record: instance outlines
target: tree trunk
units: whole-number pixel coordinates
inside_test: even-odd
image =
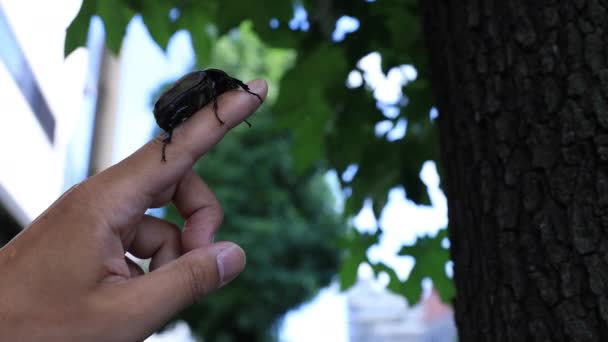
[[[456,288],[455,313],[461,341],[608,341],[608,128],[608,18],[605,1],[507,0],[422,0],[425,20],[425,33],[431,58],[431,72],[440,115],[438,121],[441,138],[444,186],[449,204],[449,227]]]

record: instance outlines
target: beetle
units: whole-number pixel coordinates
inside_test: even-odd
[[[251,92],[248,86],[240,80],[230,76],[225,72],[218,69],[210,68],[206,69],[190,72],[175,82],[170,88],[163,92],[155,104],[153,112],[156,121],[159,127],[165,131],[165,135],[162,141],[162,155],[161,162],[166,162],[165,148],[171,141],[173,130],[180,124],[189,118],[201,108],[212,102],[215,116],[222,126],[225,122],[218,116],[218,105],[217,98],[223,93],[230,90],[240,88],[257,97],[261,103],[262,99],[258,94]],[[250,123],[246,121],[245,122],[251,127]]]

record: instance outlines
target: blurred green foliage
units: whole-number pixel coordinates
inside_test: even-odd
[[[244,126],[235,129],[201,160],[195,164],[194,170],[205,180],[214,191],[225,211],[225,219],[215,240],[229,240],[240,244],[247,252],[247,268],[236,280],[224,289],[185,310],[176,319],[186,321],[197,336],[212,341],[273,341],[280,320],[285,313],[313,296],[320,287],[328,285],[339,266],[338,238],[345,233],[346,224],[335,206],[336,200],[320,170],[300,175],[294,173],[294,163],[290,153],[291,139],[273,129],[274,116],[269,105],[264,105],[250,120],[254,126],[250,129]],[[210,54],[212,64],[240,78],[264,77],[272,86],[278,82],[282,72],[294,61],[294,54],[289,51],[265,47],[251,30],[251,24],[246,22],[230,34],[219,38]],[[180,223],[181,218],[175,207],[169,207],[167,220]],[[274,92],[265,103],[272,103],[276,97]],[[241,56],[258,56],[253,58]]]
[[[267,130],[288,133],[280,145],[284,150],[266,150],[267,157],[280,157],[270,163],[290,163],[289,184],[304,186],[320,171],[332,168],[340,174],[353,164],[359,165],[355,178],[341,184],[351,192],[345,207],[346,217],[357,214],[366,199],[371,199],[376,216],[380,215],[391,188],[403,186],[409,199],[419,204],[430,204],[426,189],[419,177],[422,164],[429,159],[438,163],[438,145],[437,132],[429,115],[433,102],[430,90],[427,62],[416,0],[355,1],[351,0],[307,0],[295,1],[263,0],[247,2],[232,0],[217,1],[169,0],[150,2],[138,0],[112,0],[112,9],[102,0],[84,0],[81,11],[68,29],[65,48],[66,55],[85,42],[88,23],[92,15],[99,15],[105,23],[107,45],[115,52],[119,51],[126,23],[132,15],[141,15],[153,39],[164,49],[173,33],[183,29],[189,31],[197,57],[196,66],[202,68],[213,66],[215,46],[236,27],[247,21],[266,45],[295,53],[293,62],[278,84],[279,95],[272,108],[274,118]],[[376,272],[387,272],[391,278],[389,287],[415,302],[420,291],[420,278],[428,275],[444,299],[450,300],[453,292],[452,282],[446,277],[443,265],[448,261],[448,253],[430,238],[420,238],[416,246],[402,251],[416,258],[416,265],[408,281],[402,282],[393,270],[382,264],[371,264]],[[381,53],[383,73],[395,67],[411,64],[417,71],[417,77],[404,85],[402,102],[387,104],[399,114],[388,119],[381,111],[368,81],[351,88],[345,86],[349,73],[355,71],[363,73],[358,64],[361,58],[374,51]],[[340,240],[340,247],[345,258],[340,273],[343,287],[347,288],[354,282],[358,263],[367,260],[366,249],[378,241],[381,230],[372,235],[351,232]],[[395,124],[400,120],[407,120],[406,136],[396,140],[375,133],[376,123],[387,120]],[[359,20],[359,28],[340,41],[333,38],[337,20],[345,15]],[[240,64],[272,57],[255,52],[235,50],[234,65],[225,65],[226,71],[240,73]],[[231,181],[240,186],[254,186],[256,174],[255,167]],[[239,158],[234,157],[234,164],[244,163],[258,154],[243,145],[237,145]],[[251,205],[249,194],[236,191],[226,195],[224,203],[244,201]],[[259,227],[287,221],[267,221],[252,212],[246,220],[263,220]],[[308,15],[298,22],[294,17],[294,9],[303,8]],[[265,199],[272,202],[281,200],[286,194],[277,191]],[[260,136],[256,143],[273,142],[269,136]],[[291,253],[310,254],[310,250],[300,249]],[[238,173],[237,169],[223,169],[226,174]],[[244,78],[261,75],[245,74]]]

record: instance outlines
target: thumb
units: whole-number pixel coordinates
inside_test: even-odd
[[[207,247],[195,249],[175,260],[143,276],[132,279],[123,291],[127,297],[123,299],[123,307],[128,307],[133,315],[131,322],[138,321],[143,324],[141,328],[151,333],[157,330],[177,313],[212,291],[223,286],[235,278],[241,273],[245,266],[246,259],[244,251],[236,244],[229,242],[219,242]]]

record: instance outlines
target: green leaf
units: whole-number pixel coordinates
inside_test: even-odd
[[[414,266],[408,278],[402,285],[402,294],[407,298],[410,303],[416,303],[420,298],[422,292],[421,282],[425,277],[429,277],[433,281],[433,285],[438,292],[441,298],[445,301],[452,301],[455,292],[452,280],[448,278],[445,269],[446,264],[449,260],[449,252],[441,246],[443,239],[447,237],[447,229],[443,228],[433,237],[429,236],[419,237],[414,245],[407,246],[403,246],[397,255],[408,255],[414,257],[416,261]]]
[[[94,15],[97,4],[97,0],[84,0],[78,13],[67,29],[66,33],[66,37],[64,45],[64,57],[66,57],[77,48],[81,46],[85,46],[91,17]]]
[[[118,54],[124,37],[126,32],[126,28],[134,13],[125,3],[119,0],[105,0],[101,1],[93,0],[84,0],[79,12],[68,28],[66,34],[66,39],[64,47],[64,54],[67,56],[78,47],[85,46],[91,17],[95,15],[99,15],[103,22],[105,31],[105,41],[106,45],[114,54]]]
[[[385,72],[391,67],[401,64],[415,63],[411,56],[417,51],[424,50],[421,33],[421,26],[417,8],[398,2],[385,2],[382,5],[370,6],[370,15],[377,17],[382,18],[382,25],[385,31],[383,37],[379,39],[381,43],[377,50],[382,53],[382,68]]]
[[[371,265],[375,275],[378,275],[379,273],[384,272],[389,276],[389,282],[386,288],[395,293],[400,294],[403,292],[403,284],[397,275],[393,268],[383,263],[377,263],[372,265]]]
[[[437,130],[429,118],[429,113],[432,106],[432,96],[429,81],[421,75],[416,81],[407,84],[403,91],[407,94],[409,100],[406,106],[401,109],[401,115],[407,119],[408,123],[406,135],[399,143],[401,150],[408,153],[403,153],[400,161],[401,169],[401,182],[404,186],[408,198],[412,200],[417,204],[430,205],[430,199],[426,187],[419,176],[422,165],[428,160],[436,160],[439,156],[439,148]]]
[[[374,131],[374,127],[382,115],[376,107],[376,102],[371,92],[362,87],[354,89],[348,89],[342,86],[342,90],[339,94],[334,92],[334,99],[341,99],[341,103],[335,106],[334,114],[331,123],[327,132],[327,156],[332,166],[341,172],[345,170],[350,164],[361,162],[366,152],[366,146],[375,140]],[[384,155],[388,151],[379,151]]]
[[[404,187],[408,199],[410,199],[419,205],[430,205],[430,197],[429,199],[427,188],[420,178],[420,174],[423,163],[430,158],[430,150],[428,144],[421,144],[418,140],[413,137],[407,137],[398,145],[405,151],[409,151],[401,156],[400,167],[399,181]]]
[[[333,111],[328,100],[327,94],[335,87],[343,87],[346,74],[345,60],[341,50],[334,46],[326,44],[321,44],[313,51],[309,51],[299,56],[295,65],[282,79],[280,94],[274,109],[278,115],[277,126],[291,131],[294,139],[293,155],[297,174],[301,173],[323,158],[324,141],[323,137],[328,128],[329,121]]]
[[[407,106],[402,109],[402,113],[411,121],[417,120],[422,120],[429,121],[429,113],[434,103],[432,93],[428,79],[421,77],[419,77],[411,83],[407,83],[404,89],[404,94],[406,94],[408,98]]]
[[[202,6],[201,8],[188,10],[189,11],[183,10],[177,21],[177,27],[188,30],[190,34],[193,48],[195,52],[197,61],[196,63],[199,68],[205,68],[210,64],[211,56],[215,44],[215,40],[212,36],[211,29],[213,26],[209,16],[204,12]],[[207,3],[201,3],[201,6]]]
[[[340,269],[339,274],[341,290],[345,290],[353,286],[357,279],[357,273],[359,265],[363,262],[370,262],[367,258],[367,249],[378,242],[379,236],[381,235],[381,231],[379,228],[374,234],[362,233],[357,230],[352,228],[347,236],[339,244],[345,254]]]
[[[255,26],[255,30],[266,43],[274,47],[287,48],[297,48],[300,41],[306,37],[306,33],[299,31],[294,31],[289,29],[287,20],[278,28],[274,29],[270,27],[268,23],[257,23]]]
[[[350,255],[342,261],[339,272],[340,287],[341,291],[347,290],[354,285],[357,279],[357,274],[359,265],[366,259],[361,260],[360,255]]]
[[[161,49],[166,50],[169,41],[171,37],[175,32],[175,28],[171,23],[169,19],[169,13],[171,9],[171,4],[166,1],[147,1],[142,8],[141,13],[143,21],[152,37],[161,48]]]
[[[366,199],[362,191],[352,191],[352,192],[351,196],[347,198],[345,205],[344,212],[345,217],[352,217],[357,215],[362,208],[363,204]],[[351,189],[352,190],[352,186]]]
[[[268,33],[264,28],[269,28],[270,20],[276,18],[285,25],[293,14],[293,5],[291,1],[262,0],[254,1],[228,0],[223,0],[221,8],[216,13],[215,20],[221,33],[223,34],[236,27],[242,22],[246,20],[251,20],[259,33]]]
[[[105,33],[105,39],[106,45],[115,55],[119,54],[123,39],[126,33],[126,29],[129,22],[135,13],[125,4],[119,0],[104,0],[97,3],[97,13],[102,19],[104,23]]]

